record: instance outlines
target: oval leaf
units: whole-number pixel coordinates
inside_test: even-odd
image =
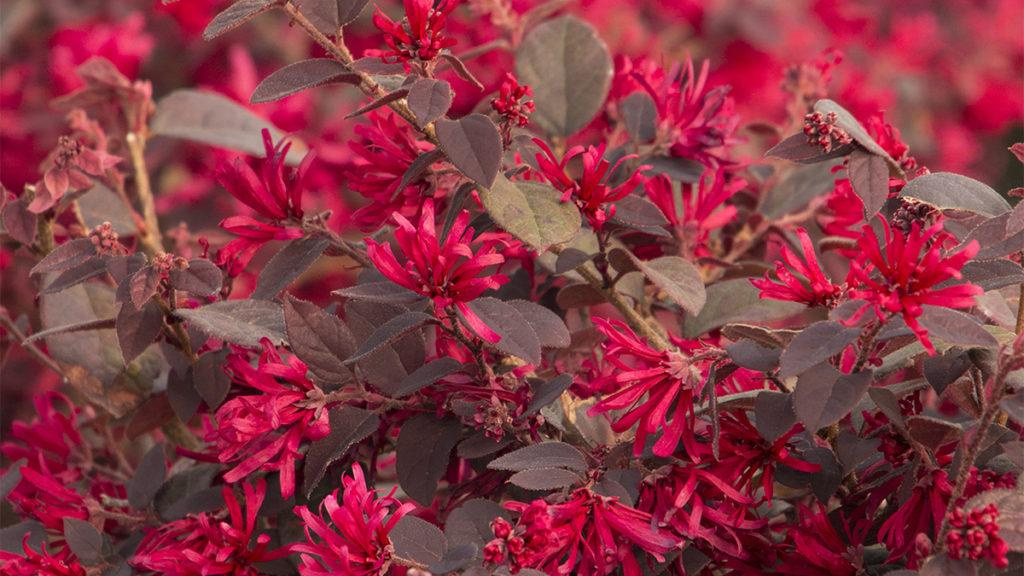
[[[175,310],[175,314],[187,321],[194,327],[213,337],[229,342],[252,348],[260,347],[260,339],[267,338],[277,345],[286,342],[283,314],[281,307],[275,303],[263,300],[238,300],[217,302],[200,308]]]
[[[469,178],[481,186],[490,187],[494,182],[500,167],[503,150],[500,133],[492,120],[481,114],[473,114],[456,120],[439,120],[435,126],[438,139],[444,152],[453,165]]]
[[[516,72],[519,79],[533,88],[536,110],[531,119],[549,134],[567,137],[573,135],[588,124],[602,107],[610,89],[613,67],[608,48],[590,25],[572,16],[564,16],[539,25],[527,34],[516,53]]]
[[[859,337],[860,329],[856,327],[847,327],[836,321],[820,321],[809,326],[795,336],[780,358],[780,377],[785,378],[796,376],[835,355],[840,353],[851,343]]]
[[[449,84],[442,80],[424,79],[416,80],[410,88],[407,97],[407,104],[415,116],[420,126],[424,126],[439,119],[445,115],[452,103],[453,93]]]
[[[944,172],[937,172],[915,178],[906,184],[900,193],[904,196],[917,199],[943,209],[959,209],[989,216],[996,216],[1010,211],[1011,207],[1005,199],[992,188],[978,181],[962,175]]]
[[[340,62],[329,58],[316,58],[293,63],[274,72],[265,78],[256,88],[250,98],[250,103],[261,103],[275,101],[313,87],[335,82],[359,83],[359,75]]]
[[[580,481],[580,476],[568,470],[557,468],[538,468],[518,472],[512,475],[508,481],[512,484],[529,490],[544,491],[553,490],[568,487]]]
[[[330,431],[328,435],[311,443],[304,460],[303,493],[309,497],[320,483],[328,467],[334,462],[346,454],[351,446],[363,440],[378,429],[380,420],[377,415],[369,411],[341,404],[331,409],[328,414]]]
[[[573,238],[580,229],[581,223],[579,211],[573,202],[560,202],[560,194],[553,188],[547,185],[535,182],[512,182],[500,174],[490,188],[480,189],[480,196],[488,213],[498,225],[538,251],[542,252],[552,245],[567,242]]]
[[[501,456],[488,464],[488,468],[496,470],[517,471],[532,470],[546,468],[563,468],[580,472],[584,472],[589,468],[583,455],[577,448],[562,442],[552,441],[530,445]]]
[[[821,364],[801,374],[792,396],[793,407],[797,417],[809,430],[815,431],[832,424],[847,415],[860,401],[866,393],[871,381],[871,372],[867,371],[848,375],[843,374],[828,364]]]
[[[429,414],[423,414],[414,417],[402,424],[397,442],[396,457],[396,465],[399,484],[409,496],[424,506],[431,506],[438,484],[447,469],[451,453],[460,436],[461,426],[457,420],[440,420]]]

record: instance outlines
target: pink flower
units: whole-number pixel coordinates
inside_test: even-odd
[[[394,218],[398,226],[395,232],[395,239],[405,258],[404,265],[399,263],[389,244],[381,244],[371,239],[366,239],[368,255],[382,274],[393,282],[429,298],[433,301],[438,318],[447,316],[447,308],[454,306],[477,334],[494,343],[500,338],[466,305],[488,290],[498,288],[509,280],[502,274],[482,274],[489,268],[503,263],[505,259],[496,249],[499,242],[492,240],[482,241],[474,250],[474,229],[468,226],[470,215],[464,210],[460,212],[442,244],[436,235],[433,199],[424,202],[418,226],[414,225],[401,214],[395,213]]]
[[[513,127],[526,127],[529,123],[528,117],[535,111],[535,103],[529,98],[533,95],[532,88],[528,85],[520,85],[514,75],[507,72],[501,84],[498,96],[491,100],[491,107],[503,118],[501,123],[505,147],[509,145],[512,136],[511,132]]]
[[[417,139],[408,124],[389,111],[373,111],[368,116],[370,124],[355,126],[355,132],[361,138],[352,140],[349,145],[355,156],[352,167],[345,171],[348,187],[368,199],[369,203],[355,212],[353,216],[356,224],[365,230],[376,230],[396,211],[407,219],[417,215],[425,197],[439,194],[442,190],[432,191],[432,182],[422,175],[411,179],[402,187],[402,181],[411,164],[423,153],[430,149],[431,145]]]
[[[909,155],[909,146],[902,141],[900,131],[892,125],[885,121],[884,113],[880,112],[869,117],[865,123],[865,127],[874,140],[907,172],[914,170],[918,167],[916,159]]]
[[[154,38],[146,30],[146,15],[141,12],[135,12],[118,22],[100,20],[68,25],[57,30],[50,41],[49,69],[56,89],[61,95],[82,86],[82,81],[76,73],[77,67],[93,57],[102,57],[112,62],[121,73],[128,77],[136,77],[141,65],[150,55],[155,44]]]
[[[814,508],[801,504],[797,505],[797,524],[786,527],[786,538],[792,542],[792,552],[784,557],[781,568],[784,573],[802,576],[853,576],[858,573],[858,567],[851,562],[850,545],[843,539],[829,520],[825,507],[818,502]]]
[[[2,568],[0,572],[4,576],[86,576],[87,572],[66,546],[59,547],[55,553],[50,552],[46,543],[42,544],[39,552],[28,545],[30,535],[26,534],[22,541],[23,556],[0,549],[0,564]]]
[[[306,541],[290,545],[289,551],[301,553],[300,575],[305,576],[331,576],[337,574],[356,576],[372,576],[388,574],[393,560],[393,548],[388,534],[401,518],[416,507],[413,503],[401,504],[394,496],[397,486],[384,498],[377,498],[375,491],[368,489],[361,469],[358,464],[353,464],[351,477],[342,477],[342,492],[340,500],[338,490],[327,496],[321,504],[321,515],[314,515],[306,506],[293,509],[305,525]]]
[[[259,478],[254,487],[247,483],[243,485],[244,499],[240,503],[231,487],[224,486],[222,491],[228,515],[203,513],[165,524],[146,534],[130,562],[133,567],[172,576],[204,576],[214,574],[238,576],[260,576],[263,572],[259,569],[258,564],[287,556],[287,549],[269,551],[270,535],[256,531],[257,516],[266,494],[265,479]],[[245,506],[244,514],[242,508],[243,501]]]
[[[777,281],[771,279],[768,273],[761,279],[751,279],[751,283],[761,291],[760,298],[793,301],[812,306],[833,306],[841,292],[841,287],[832,283],[825,275],[818,260],[814,246],[805,229],[801,227],[795,230],[802,248],[802,258],[786,245],[782,247],[782,261],[775,261]]]
[[[228,268],[229,274],[233,276],[241,272],[258,249],[269,240],[285,240],[303,237],[303,230],[298,227],[284,225],[284,222],[297,222],[302,220],[303,214],[301,206],[305,185],[305,177],[315,156],[313,152],[307,153],[297,170],[286,166],[285,161],[292,143],[283,139],[274,146],[269,130],[264,129],[262,133],[266,157],[251,160],[247,163],[236,157],[232,163],[220,165],[217,170],[217,180],[231,195],[271,223],[267,223],[245,215],[233,216],[225,219],[220,223],[220,227],[240,237],[221,248],[217,256],[217,263]]]
[[[945,471],[937,469],[923,474],[914,487],[910,497],[879,527],[878,540],[884,542],[889,552],[889,561],[904,558],[913,549],[917,535],[922,533],[933,539],[943,519],[953,488]]]
[[[578,145],[570,149],[559,162],[549,147],[542,140],[535,138],[534,142],[543,150],[543,154],[537,154],[536,159],[542,175],[557,189],[563,193],[561,202],[574,201],[595,230],[602,228],[607,219],[615,215],[615,206],[610,204],[626,197],[642,183],[643,177],[638,170],[617,186],[612,186],[608,181],[610,175],[615,173],[623,162],[635,157],[631,155],[624,156],[613,165],[604,159],[605,145],[583,147]],[[568,163],[578,156],[582,157],[582,174],[577,178],[570,177],[567,172]]]
[[[214,445],[216,459],[234,467],[224,475],[225,482],[236,483],[258,470],[279,471],[282,497],[287,498],[294,494],[296,461],[303,457],[298,448],[304,439],[315,440],[326,436],[330,430],[322,392],[307,378],[307,366],[294,356],[284,361],[271,344],[264,339],[262,352],[256,366],[251,365],[247,352],[239,349],[229,356],[227,366],[236,385],[255,390],[255,394],[237,394],[219,407],[215,415],[216,426],[209,425],[204,439]]]
[[[941,221],[924,231],[914,222],[908,235],[893,229],[883,220],[885,239],[884,254],[879,248],[878,238],[870,226],[864,226],[857,243],[860,250],[851,265],[847,282],[851,287],[850,296],[868,302],[849,319],[854,323],[868,308],[873,308],[878,318],[884,320],[899,313],[930,354],[936,353],[926,330],[916,320],[923,313],[922,305],[931,305],[952,308],[966,308],[974,305],[974,296],[983,292],[980,288],[968,283],[936,287],[948,280],[961,278],[960,269],[980,250],[977,241],[973,242],[955,254],[943,255],[942,246],[952,237],[944,231]]]
[[[643,573],[632,546],[637,546],[660,562],[664,562],[664,554],[681,544],[680,539],[655,525],[651,515],[620,502],[617,498],[598,495],[586,487],[575,491],[569,501],[558,504],[549,504],[543,500],[535,500],[529,504],[512,501],[504,505],[520,517],[515,527],[500,518],[491,523],[495,538],[485,547],[484,556],[492,564],[507,564],[514,573],[525,567],[553,574],[567,574],[571,573],[605,575],[621,567],[625,576],[638,576]]]
[[[1007,554],[1009,550],[1008,544],[999,535],[1000,528],[997,522],[1000,513],[995,504],[990,504],[982,508],[972,510],[968,513],[958,506],[950,513],[949,520],[951,529],[946,538],[946,544],[949,556],[954,559],[967,558],[971,560],[987,559],[995,568],[1002,569],[1008,566]]]
[[[595,317],[595,326],[609,339],[603,344],[605,360],[619,369],[605,378],[616,385],[616,390],[589,409],[589,415],[625,410],[611,426],[614,431],[621,433],[638,424],[634,441],[634,456],[642,455],[649,434],[664,431],[654,444],[653,453],[659,457],[672,455],[681,439],[690,454],[697,454],[693,435],[694,395],[703,386],[703,377],[687,356],[678,352],[658,351],[647,345],[622,322]]]
[[[723,156],[729,147],[737,142],[734,135],[739,123],[739,117],[735,114],[733,99],[728,96],[729,87],[723,86],[708,90],[707,85],[709,62],[705,60],[698,75],[694,68],[693,61],[688,58],[684,66],[677,65],[662,74],[642,74],[634,72],[634,79],[648,94],[654,102],[658,113],[659,123],[657,141],[667,141],[671,156],[695,160],[707,166],[715,166],[726,161]]]
[[[698,183],[683,183],[681,187],[680,202],[676,202],[676,196],[671,179],[663,174],[647,180],[645,188],[648,197],[662,212],[675,230],[677,237],[683,245],[681,253],[701,257],[711,256],[714,252],[709,245],[711,232],[720,229],[733,221],[737,213],[737,207],[725,203],[735,194],[747,186],[747,182],[740,178],[728,180],[725,171],[720,168],[713,172],[707,171],[702,175]]]
[[[390,52],[383,54],[383,60],[406,63],[416,59],[425,62],[433,61],[442,50],[453,46],[458,42],[453,38],[447,37],[442,33],[448,14],[455,8],[456,2],[452,0],[441,0],[435,8],[435,0],[403,0],[406,16],[405,20],[398,22],[393,21],[378,8],[373,18],[374,25],[384,34],[384,41],[390,47]]]

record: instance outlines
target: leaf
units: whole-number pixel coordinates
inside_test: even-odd
[[[202,399],[194,385],[191,371],[181,374],[176,369],[172,369],[168,376],[167,389],[167,397],[176,416],[183,422],[189,422],[198,409]]]
[[[451,453],[461,433],[461,426],[458,421],[450,419],[440,420],[429,414],[422,414],[413,417],[402,424],[397,441],[396,458],[396,465],[399,484],[410,497],[424,506],[430,506],[434,498],[438,484],[447,469]]]
[[[763,345],[753,340],[744,339],[734,343],[726,345],[725,348],[730,358],[737,366],[761,372],[767,372],[777,367],[783,350],[773,347]]]
[[[304,362],[317,378],[329,384],[340,384],[352,380],[352,373],[344,361],[353,354],[356,348],[355,340],[348,328],[338,317],[323,310],[314,304],[288,296],[284,300],[284,319],[288,340],[293,353]]]
[[[461,59],[457,56],[446,50],[440,53],[439,57],[449,64],[452,70],[461,78],[475,87],[480,91],[484,88],[483,84],[472,74]]]
[[[346,115],[345,118],[348,119],[354,118],[397,101],[405,97],[408,93],[408,88],[403,87],[399,87],[384,95],[374,99],[369,103]]]
[[[922,371],[925,378],[937,394],[941,395],[948,385],[959,379],[973,364],[967,352],[956,348],[952,348],[932,356],[924,357],[922,364]]]
[[[567,242],[575,236],[581,227],[579,211],[573,202],[560,202],[560,194],[553,188],[547,185],[535,182],[513,182],[499,174],[492,187],[480,189],[481,199],[488,213],[498,225],[539,252],[543,252],[552,245]]]
[[[418,180],[434,164],[444,159],[444,151],[439,148],[435,148],[421,154],[409,164],[409,166],[403,174],[398,186],[396,190],[404,190],[409,184]],[[449,214],[453,213],[457,215],[459,210],[453,201],[449,208]]]
[[[946,553],[928,557],[922,564],[918,572],[916,572],[917,576],[977,576],[978,573],[976,565],[966,558],[957,560],[950,558]]]
[[[845,131],[852,139],[874,155],[884,158],[889,164],[900,170],[898,165],[879,144],[877,144],[867,131],[854,116],[839,104],[829,99],[821,99],[815,103],[814,110],[825,115],[834,112],[837,118],[837,125]]]
[[[494,184],[500,167],[503,150],[501,136],[493,121],[483,114],[472,114],[456,120],[438,120],[435,125],[436,133],[442,149],[452,164],[471,180],[486,188]]]
[[[523,415],[531,415],[536,413],[559,398],[565,390],[571,386],[573,379],[570,374],[561,374],[548,381],[533,386],[533,396]]]
[[[447,112],[451,105],[453,97],[453,92],[447,81],[422,78],[413,83],[406,98],[408,106],[413,113],[420,126],[425,126],[443,117]]]
[[[517,310],[536,333],[541,346],[553,348],[564,348],[570,346],[571,336],[563,320],[555,313],[542,305],[526,300],[511,300],[506,303]]]
[[[225,399],[230,390],[231,378],[224,369],[226,365],[228,350],[204,353],[191,368],[193,386],[211,411],[215,411]]]
[[[650,155],[642,158],[641,163],[649,167],[643,174],[663,174],[674,180],[685,183],[697,183],[706,169],[704,165],[694,160],[679,157],[660,155]]]
[[[127,498],[132,507],[138,509],[146,509],[153,499],[166,479],[167,469],[164,453],[164,448],[162,444],[156,444],[147,451],[127,486]]]
[[[463,364],[454,358],[444,357],[424,365],[404,379],[398,389],[393,395],[396,398],[402,398],[412,394],[454,373],[462,371]]]
[[[47,531],[43,524],[35,520],[26,520],[0,529],[0,550],[20,556],[24,553],[22,543],[24,539],[31,548],[38,550],[47,542]]]
[[[328,413],[330,432],[323,438],[311,442],[304,460],[303,485],[303,493],[310,497],[321,481],[329,466],[347,453],[350,448],[376,432],[380,423],[380,418],[372,412],[346,405],[339,405],[330,409]]]
[[[170,476],[158,491],[154,504],[160,518],[165,521],[171,521],[179,519],[190,513],[206,512],[222,508],[224,504],[221,486],[211,487],[212,481],[221,469],[219,466],[211,464],[200,464]]]
[[[54,294],[76,285],[80,284],[90,279],[101,275],[107,271],[107,264],[104,258],[100,257],[94,257],[87,259],[84,263],[64,271],[60,275],[46,283],[45,287],[40,290],[40,294]]]
[[[23,458],[10,465],[5,473],[0,478],[0,498],[6,499],[9,493],[17,487],[21,481],[22,477],[20,470],[27,461]]]
[[[480,431],[476,431],[467,438],[459,443],[456,449],[456,453],[459,458],[468,459],[473,459],[480,458],[494,454],[502,450],[510,445],[514,442],[513,438],[507,435],[500,440],[493,439]]]
[[[266,338],[278,346],[285,342],[283,313],[280,305],[264,300],[234,300],[218,302],[194,309],[177,309],[174,314],[189,322],[191,326],[200,330],[213,337],[232,343],[252,348],[259,348],[261,339]]]
[[[89,238],[82,238],[66,242],[58,246],[48,254],[30,270],[29,274],[33,276],[39,274],[62,272],[79,266],[97,255],[96,247]]]
[[[620,110],[627,132],[635,143],[647,143],[653,140],[656,136],[658,116],[657,109],[651,97],[645,92],[637,91],[625,98],[620,105]]]
[[[1001,400],[999,404],[1000,408],[1008,415],[1008,417],[1019,424],[1024,424],[1024,392],[1019,392],[1008,395]]]
[[[847,167],[849,178],[854,191],[863,201],[865,214],[868,221],[882,208],[888,198],[889,192],[889,170],[884,158],[856,148],[850,155]]]
[[[698,269],[688,261],[676,256],[664,256],[648,261],[640,260],[629,250],[619,250],[626,254],[637,268],[656,286],[665,292],[668,297],[685,310],[691,314],[698,314],[705,304],[707,296],[702,278]]]
[[[425,358],[425,337],[422,331],[414,331],[392,344],[383,347],[357,363],[357,368],[362,376],[372,385],[386,394],[393,394],[401,383],[409,374],[424,364]],[[383,324],[395,317],[405,313],[408,309],[399,305],[358,300],[351,300],[344,305],[346,321],[357,342],[365,342]]]
[[[793,407],[797,417],[810,431],[815,431],[835,423],[849,413],[862,399],[871,382],[871,371],[866,371],[848,375],[843,374],[828,364],[821,364],[804,372],[798,379],[797,384],[792,396]]]
[[[394,554],[399,563],[409,566],[425,567],[441,562],[447,550],[447,542],[443,533],[438,527],[431,523],[412,515],[405,515],[397,522],[388,535],[394,548]]]
[[[439,322],[433,316],[420,312],[410,311],[397,316],[389,320],[375,330],[353,355],[348,358],[344,363],[348,365],[355,363],[382,348],[394,342],[428,324],[435,324]]]
[[[127,282],[118,286],[118,299],[139,309],[158,292],[163,275],[153,266],[145,266],[128,278]]]
[[[826,153],[822,147],[810,144],[806,135],[801,132],[786,138],[770,149],[765,153],[765,157],[775,157],[803,164],[812,164],[848,155],[853,150],[852,146],[841,146]]]
[[[773,221],[798,212],[807,207],[812,200],[830,193],[834,190],[835,176],[832,170],[835,163],[829,162],[806,166],[802,166],[788,172],[773,186],[768,187],[762,195],[758,212],[762,214],[769,220]]]
[[[928,330],[929,337],[937,339],[950,345],[965,347],[995,348],[998,344],[995,337],[982,327],[976,319],[962,312],[938,306],[922,305],[923,311],[918,320],[923,327]]]
[[[773,443],[790,431],[797,422],[797,418],[793,408],[791,394],[769,391],[762,391],[755,397],[754,404],[755,427],[764,439],[769,443]]]
[[[573,472],[558,468],[537,468],[517,472],[510,477],[507,482],[528,490],[545,491],[563,488],[573,485],[581,480],[580,476]]]
[[[428,566],[428,571],[433,574],[446,574],[460,570],[470,565],[475,559],[479,551],[478,547],[474,544],[470,543],[465,543],[448,548],[443,558],[440,562]]]
[[[188,267],[182,270],[172,268],[169,273],[170,285],[177,290],[188,292],[200,296],[209,296],[219,291],[223,284],[223,274],[219,267],[208,260],[199,258],[188,261]]]
[[[444,532],[448,541],[454,543],[470,543],[476,545],[480,552],[484,547],[494,536],[490,524],[496,518],[510,519],[509,512],[495,502],[479,498],[474,498],[467,501],[450,513],[446,519]]]
[[[288,65],[275,71],[261,81],[250,97],[250,104],[262,103],[276,101],[310,88],[332,83],[341,82],[359,84],[359,75],[342,63],[330,58],[315,58],[301,61]]]
[[[312,235],[290,241],[268,261],[261,271],[257,282],[257,286],[252,295],[254,299],[272,300],[283,290],[316,262],[329,245],[329,239],[319,235]]]
[[[588,468],[586,461],[582,453],[577,448],[562,442],[551,441],[530,445],[501,456],[488,464],[488,468],[495,470],[516,471],[531,470],[545,468],[563,468],[580,472],[585,472]]]
[[[610,88],[613,68],[608,49],[590,25],[572,16],[564,16],[539,24],[527,34],[516,52],[516,74],[522,83],[532,86],[536,110],[530,119],[549,134],[565,137],[571,136],[587,125],[603,106]]]
[[[57,294],[40,296],[40,312],[42,332],[35,334],[52,333],[45,338],[47,349],[52,357],[59,362],[83,367],[90,377],[102,384],[97,392],[107,395],[107,401],[100,404],[123,415],[134,401],[122,396],[130,405],[115,405],[112,391],[103,392],[102,388],[113,384],[121,375],[124,369],[124,363],[112,322],[109,329],[95,330],[71,334],[57,333],[58,327],[70,325],[85,325],[98,322],[110,322],[116,314],[113,292],[108,286],[96,283],[76,285]],[[141,396],[136,399],[141,402]]]
[[[408,304],[423,299],[420,295],[390,281],[382,281],[380,282],[370,282],[334,291],[330,294],[344,298],[373,302],[403,304]]]
[[[1009,203],[992,188],[978,181],[962,175],[945,172],[936,172],[921,176],[909,181],[902,189],[901,195],[923,201],[942,209],[955,209],[964,210],[988,216],[998,216],[1011,210]]]
[[[937,418],[920,415],[914,415],[907,418],[906,422],[909,435],[915,440],[933,452],[938,451],[940,447],[958,440],[964,432],[959,425]]]
[[[848,327],[836,321],[827,320],[814,323],[799,332],[783,352],[780,361],[780,372],[779,376],[783,379],[798,375],[840,353],[860,336],[861,329],[856,327]]]
[[[26,194],[16,199],[9,201],[3,205],[0,211],[0,219],[3,225],[3,232],[19,243],[30,246],[35,242],[37,230],[37,215],[28,210],[30,200]],[[0,190],[0,194],[6,194],[6,191]]]
[[[774,300],[759,299],[759,290],[751,284],[747,278],[736,278],[715,283],[706,288],[706,303],[697,316],[687,315],[683,328],[684,337],[693,338],[724,325],[737,322],[757,323],[780,319],[802,311],[806,308],[798,303]]]
[[[961,270],[964,280],[979,286],[986,291],[990,291],[1012,285],[1024,283],[1024,268],[1009,260],[973,260],[966,263]]]
[[[338,29],[356,20],[370,0],[302,0],[300,7],[302,13],[324,34],[333,35],[337,34]]]
[[[27,344],[59,334],[68,334],[80,332],[86,332],[112,328],[115,326],[115,319],[107,318],[101,319],[93,319],[66,325],[58,326],[39,331],[24,339],[23,343]]]
[[[209,41],[242,25],[258,15],[274,8],[277,3],[275,0],[239,0],[215,16],[207,26],[203,33],[203,39]]]
[[[179,89],[159,100],[150,125],[153,136],[162,136],[187,140],[216,147],[239,151],[255,157],[263,157],[265,153],[261,132],[264,128],[269,130],[274,141],[280,140],[284,135],[269,123],[241,105],[223,96],[213,93],[187,89]],[[295,139],[287,158],[289,163],[298,164],[306,150],[305,145]]]
[[[665,228],[668,220],[658,207],[646,197],[631,193],[614,204],[615,210],[611,218],[612,222],[653,235],[666,237],[671,235]]]
[[[152,301],[148,301],[139,309],[135,309],[127,303],[122,304],[116,320],[115,329],[125,363],[129,363],[142,354],[150,344],[154,342],[163,330],[164,324],[164,315],[159,305]]]
[[[491,297],[483,297],[470,302],[468,306],[479,318],[486,325],[500,336],[500,340],[492,345],[497,349],[508,354],[521,358],[535,365],[541,364],[541,344],[536,332],[531,325],[517,309],[510,304]]]
[[[594,258],[594,255],[575,248],[567,248],[559,252],[556,260],[554,273],[558,275],[573,271]]]
[[[104,546],[104,537],[93,525],[86,521],[71,517],[64,517],[63,522],[63,533],[68,547],[85,566],[91,566],[99,563],[103,556]]]
[[[1012,234],[1008,234],[1008,226],[1011,213],[1007,212],[989,219],[972,229],[962,241],[962,245],[967,245],[974,241],[978,242],[980,249],[974,258],[978,260],[989,260],[1003,257],[1020,251],[1024,246],[1024,229]]]

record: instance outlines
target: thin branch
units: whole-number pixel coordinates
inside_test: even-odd
[[[65,380],[68,380],[61,366],[38,347],[35,343],[28,341],[26,336],[6,314],[0,314],[0,324],[16,339],[20,346],[37,359],[40,363],[49,368],[58,374]]]
[[[141,134],[130,132],[126,136],[126,143],[131,157],[136,187],[136,192],[142,209],[142,213],[145,226],[140,235],[142,246],[147,255],[151,257],[163,251],[161,233],[155,207],[155,202],[144,157],[145,139]]]

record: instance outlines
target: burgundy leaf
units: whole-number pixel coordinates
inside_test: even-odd
[[[190,259],[187,268],[183,269],[172,268],[169,273],[169,281],[173,288],[200,296],[208,296],[217,292],[222,288],[223,274],[219,267],[207,259]]]
[[[458,421],[450,419],[440,420],[430,414],[422,414],[413,417],[402,424],[397,441],[396,464],[399,484],[410,497],[424,506],[429,506],[433,501],[438,484],[448,467],[450,455],[461,433],[461,426]]]
[[[30,246],[35,242],[37,227],[37,220],[36,215],[28,210],[29,200],[25,195],[3,205],[0,215],[5,233],[19,243]],[[0,194],[6,194],[4,190],[0,190]]]
[[[297,62],[284,67],[267,76],[255,89],[250,98],[250,103],[264,103],[278,100],[310,88],[327,84],[340,82],[358,84],[360,79],[359,75],[342,63],[330,58],[315,58]]]
[[[864,204],[865,217],[869,221],[883,206],[888,198],[889,192],[889,170],[884,158],[856,148],[850,155],[847,168],[851,185]]]
[[[162,331],[164,326],[164,315],[159,305],[150,299],[142,307],[137,309],[127,303],[123,303],[117,317],[115,326],[119,343],[125,363],[128,364],[144,352],[149,345],[155,341]]]
[[[581,480],[580,476],[573,472],[559,468],[537,468],[517,472],[510,477],[507,482],[528,490],[547,491],[564,488],[573,485]]]
[[[101,257],[92,257],[79,265],[64,271],[54,278],[48,281],[45,287],[40,290],[40,294],[54,294],[62,291],[96,277],[100,276],[108,270],[105,258]]]
[[[356,349],[355,341],[347,326],[336,316],[328,313],[311,303],[287,296],[284,302],[284,320],[289,343],[293,352],[304,361],[316,377],[332,386],[339,385],[352,379],[351,371],[344,362]]]
[[[955,209],[968,211],[991,217],[1001,215],[1011,210],[1009,203],[997,192],[986,184],[962,175],[944,172],[935,172],[911,179],[901,191],[902,196],[917,199],[943,209]]]
[[[571,386],[573,380],[571,375],[567,374],[560,374],[549,381],[540,383],[533,386],[533,396],[523,415],[529,415],[537,413],[543,408],[557,400],[562,394],[566,390]]]
[[[64,538],[68,546],[82,564],[89,566],[98,564],[104,556],[105,540],[103,535],[89,522],[73,517],[64,517],[63,522],[63,530]]]
[[[457,120],[438,120],[435,125],[437,136],[443,150],[451,163],[470,179],[484,187],[489,187],[494,183],[500,167],[503,150],[500,133],[490,118],[481,114],[472,114]]]
[[[189,422],[195,414],[203,400],[195,388],[193,381],[193,374],[191,370],[181,373],[176,369],[172,369],[168,375],[167,390],[167,397],[176,416],[183,422]]]
[[[447,551],[447,542],[443,533],[438,527],[431,523],[412,515],[406,515],[399,520],[389,534],[395,555],[400,564],[425,568],[431,565],[440,563]]]
[[[129,503],[136,509],[143,509],[147,508],[166,479],[167,471],[163,444],[156,444],[147,451],[126,488]]]
[[[826,360],[842,352],[847,346],[855,341],[860,335],[860,329],[856,327],[848,327],[839,322],[833,321],[821,321],[810,325],[797,334],[783,352],[780,359],[780,377],[785,378],[796,376]]]
[[[203,38],[208,41],[217,37],[240,26],[258,15],[271,9],[278,3],[274,0],[239,0],[215,16],[207,26],[203,33]]]
[[[754,413],[755,417],[755,425],[758,431],[766,441],[773,443],[793,428],[797,421],[792,404],[792,395],[779,392],[761,391],[755,399]]]
[[[323,478],[328,467],[347,453],[349,449],[369,436],[378,429],[380,418],[375,414],[369,411],[341,404],[329,410],[330,434],[311,443],[304,460],[303,485],[303,493],[310,497]]]
[[[633,141],[637,143],[648,143],[655,138],[657,129],[658,115],[656,105],[647,93],[640,91],[630,94],[620,105],[620,109],[626,129]]]
[[[407,304],[421,300],[422,296],[390,281],[382,281],[356,285],[351,287],[333,291],[332,295],[350,299],[384,303]]]
[[[495,348],[508,354],[522,358],[535,365],[541,363],[541,343],[534,328],[518,309],[509,303],[490,297],[483,297],[470,302],[468,306],[479,318],[486,325],[500,336],[500,340],[494,344]]]
[[[335,35],[339,29],[357,19],[370,0],[302,0],[300,6],[301,12],[309,18],[319,30],[328,35]]]
[[[257,286],[252,295],[253,299],[272,300],[283,290],[316,262],[329,245],[329,239],[319,235],[312,235],[290,241],[268,261],[261,271],[257,282]]]
[[[97,255],[96,247],[89,238],[81,238],[66,242],[58,246],[30,270],[29,274],[34,275],[47,273],[62,272],[79,266]]]
[[[496,470],[516,471],[531,470],[545,468],[563,468],[579,472],[585,472],[588,468],[585,458],[579,450],[571,445],[561,442],[550,441],[527,446],[504,455],[494,460],[488,464],[488,468]]]
[[[434,324],[438,322],[433,316],[420,312],[409,311],[390,319],[374,331],[367,340],[362,343],[357,351],[344,362],[345,365],[350,365],[363,359],[382,348],[395,342],[428,324]]]
[[[381,107],[404,98],[410,91],[406,88],[399,88],[380,97],[375,99],[366,105],[346,115],[345,118],[348,119],[354,118]]]
[[[231,379],[224,369],[227,358],[227,349],[215,352],[209,352],[200,356],[198,360],[191,368],[193,386],[211,411],[216,410],[226,398],[231,386]]]
[[[452,102],[453,93],[449,84],[445,81],[422,78],[413,83],[409,90],[407,101],[409,107],[418,121],[420,126],[424,126],[441,118],[446,114]]]
[[[792,396],[793,407],[797,417],[808,430],[815,431],[832,424],[849,414],[866,393],[871,382],[872,372],[868,371],[845,375],[828,364],[820,364],[804,372],[799,378]]]
[[[393,395],[396,398],[402,398],[410,395],[454,373],[461,371],[463,367],[461,362],[452,358],[441,358],[422,366],[403,380],[401,384]]]
[[[266,338],[277,345],[286,342],[282,309],[279,305],[263,300],[234,300],[213,303],[196,309],[177,309],[175,314],[187,321],[194,327],[213,337],[229,342],[252,348],[259,347],[261,339]]]
[[[549,309],[536,303],[526,300],[511,300],[506,303],[515,308],[532,328],[536,334],[542,347],[561,348],[568,347],[571,340],[569,331],[564,322],[559,316]]]

